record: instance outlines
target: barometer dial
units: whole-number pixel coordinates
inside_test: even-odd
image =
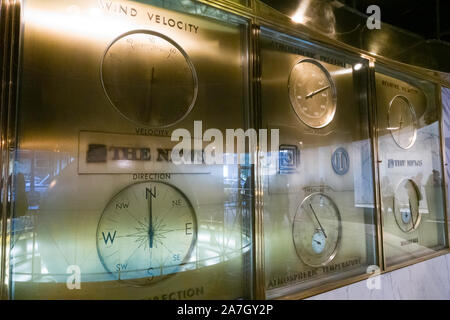
[[[415,112],[413,107],[407,98],[401,95],[397,95],[391,100],[388,112],[388,121],[389,129],[393,138],[396,143],[400,148],[407,149],[411,148],[414,144],[416,139],[417,132],[416,125],[416,117]]]
[[[314,128],[321,128],[326,126],[333,120],[336,110],[336,87],[328,71],[318,62],[312,59],[305,59],[298,62],[292,69],[289,78],[289,85],[288,83],[290,101],[293,108],[299,119],[307,125]]]
[[[132,279],[147,278],[150,282],[162,276],[178,272],[189,258],[196,241],[197,227],[194,209],[189,201],[181,191],[170,185],[160,182],[146,182],[134,184],[125,188],[112,198],[105,208],[98,225],[97,232],[97,246],[98,254],[103,265],[107,271],[115,275],[115,279]]]
[[[414,181],[410,179],[404,179],[398,186],[395,192],[394,203],[394,213],[396,222],[398,226],[403,232],[408,233],[412,231],[417,229],[419,225],[421,220],[421,216],[419,212],[420,191]]]
[[[302,261],[306,264],[313,267],[323,266],[329,263],[335,256],[337,252],[341,237],[342,228],[340,214],[337,207],[331,198],[321,193],[314,193],[305,198],[297,210],[294,220],[293,227],[293,238],[294,244],[297,254]]]
[[[102,59],[100,72],[102,84],[107,97],[112,105],[124,116],[134,122],[147,127],[165,127],[173,125],[184,119],[193,107],[197,96],[198,84],[196,72],[191,60],[183,49],[171,39],[164,35],[149,30],[136,30],[124,34],[115,39],[107,48]]]

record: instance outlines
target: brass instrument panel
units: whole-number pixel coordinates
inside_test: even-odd
[[[263,27],[259,36],[261,79],[251,78],[249,19],[191,0],[166,0],[162,8],[159,1],[81,0],[74,3],[68,0],[27,0],[23,5],[18,95],[17,148],[13,163],[14,204],[11,209],[10,285],[13,299],[253,299],[254,256],[264,255],[265,298],[308,295],[309,290],[368,274],[377,266],[396,267],[448,247],[447,242],[438,109],[435,84],[376,65],[376,105],[369,104],[369,62],[359,56],[303,40]],[[204,143],[190,155],[195,164],[174,165],[171,152],[177,142],[170,137],[178,129],[194,133],[191,140],[196,145],[195,122],[201,120],[204,128],[215,128],[224,133],[229,128],[250,128],[253,117],[261,117],[263,129],[280,130],[276,161],[258,162],[259,171],[254,174],[252,164],[211,165],[204,163]],[[254,192],[262,195],[264,234],[252,234]],[[378,251],[375,191],[380,186],[382,257]],[[260,85],[261,105],[249,106],[252,80]],[[250,5],[248,0],[228,0],[233,9]],[[255,251],[254,237],[264,241],[264,252]],[[368,121],[373,107],[377,121]],[[261,178],[261,189],[255,189],[256,178]],[[238,150],[230,156],[241,157]]]
[[[185,1],[181,8],[178,1],[165,1],[164,8],[137,1],[82,0],[76,2],[64,0],[42,2],[31,0],[24,3],[21,60],[21,73],[16,164],[17,191],[14,229],[10,262],[14,299],[231,299],[251,297],[250,270],[252,245],[251,222],[252,202],[251,190],[253,175],[251,167],[245,164],[206,164],[202,152],[206,144],[202,143],[192,153],[193,164],[175,164],[170,153],[178,141],[171,140],[172,133],[179,129],[190,132],[189,143],[194,140],[194,121],[202,119],[204,128],[245,128],[248,109],[247,19],[192,1]]]
[[[366,61],[284,35],[264,28],[261,33],[261,68],[262,116],[264,128],[278,128],[280,142],[279,161],[263,164],[261,171],[264,188],[264,244],[266,293],[268,298],[305,292],[310,288],[357,275],[365,274],[368,267],[377,263],[375,249],[375,207],[372,175],[371,144],[369,132],[366,71],[368,66]]]
[[[436,98],[436,87],[428,82],[390,71],[383,67],[377,67],[376,80],[379,168],[384,249],[386,267],[392,267],[433,253],[446,247],[443,181],[441,168],[442,158],[440,148],[439,109]]]

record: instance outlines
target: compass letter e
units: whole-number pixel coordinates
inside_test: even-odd
[[[66,272],[70,274],[71,275],[67,278],[66,285],[69,290],[77,289],[81,289],[81,270],[79,266],[75,265],[71,265],[67,267]]]
[[[375,265],[371,265],[367,268],[366,272],[370,274],[371,274],[367,280],[366,281],[366,285],[369,290],[374,290],[372,289],[380,290],[381,288],[380,268]]]

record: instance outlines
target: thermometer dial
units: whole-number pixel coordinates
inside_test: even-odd
[[[305,198],[297,210],[294,220],[293,227],[293,241],[297,254],[302,261],[306,264],[313,267],[317,267],[325,265],[332,261],[337,252],[341,237],[342,228],[340,214],[337,207],[331,198],[321,193],[314,193]]]

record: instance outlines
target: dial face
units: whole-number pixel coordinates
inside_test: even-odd
[[[319,230],[315,232],[312,238],[312,247],[314,252],[318,254],[321,254],[323,251],[325,247],[326,243],[326,239],[322,231],[320,230]]]
[[[398,146],[404,149],[408,149],[414,145],[416,138],[416,118],[413,106],[412,106],[407,98],[403,96],[399,95],[391,100],[389,109],[388,114],[388,121],[389,129],[394,140]]]
[[[407,233],[417,229],[419,225],[421,220],[421,216],[419,212],[419,208],[420,194],[419,190],[415,182],[410,179],[404,179],[398,186],[395,193],[394,202],[394,213],[396,222],[398,226],[402,231]]]
[[[189,57],[179,45],[169,38],[161,34],[145,30],[138,30],[126,33],[115,39],[108,47],[103,57],[100,70],[102,83],[106,95],[112,105],[126,118],[141,125],[151,127],[165,127],[173,125],[184,119],[193,107],[197,96],[198,83],[195,69]]]
[[[97,228],[97,248],[100,259],[106,270],[114,275],[116,279],[133,279],[146,278],[149,284],[163,278],[162,276],[179,272],[190,256],[196,241],[197,227],[195,213],[191,204],[181,191],[174,187],[161,182],[146,182],[134,184],[125,188],[112,198],[105,208]]]
[[[314,128],[321,128],[326,126],[333,120],[336,109],[336,90],[335,85],[328,71],[318,62],[312,59],[306,59],[298,62],[291,71],[289,79],[289,97],[293,108],[299,119],[307,125]]]
[[[306,264],[313,267],[318,267],[328,264],[335,257],[340,241],[342,228],[340,214],[332,199],[321,193],[314,193],[305,198],[297,210],[294,220],[293,227],[293,240],[296,251],[300,259]]]

